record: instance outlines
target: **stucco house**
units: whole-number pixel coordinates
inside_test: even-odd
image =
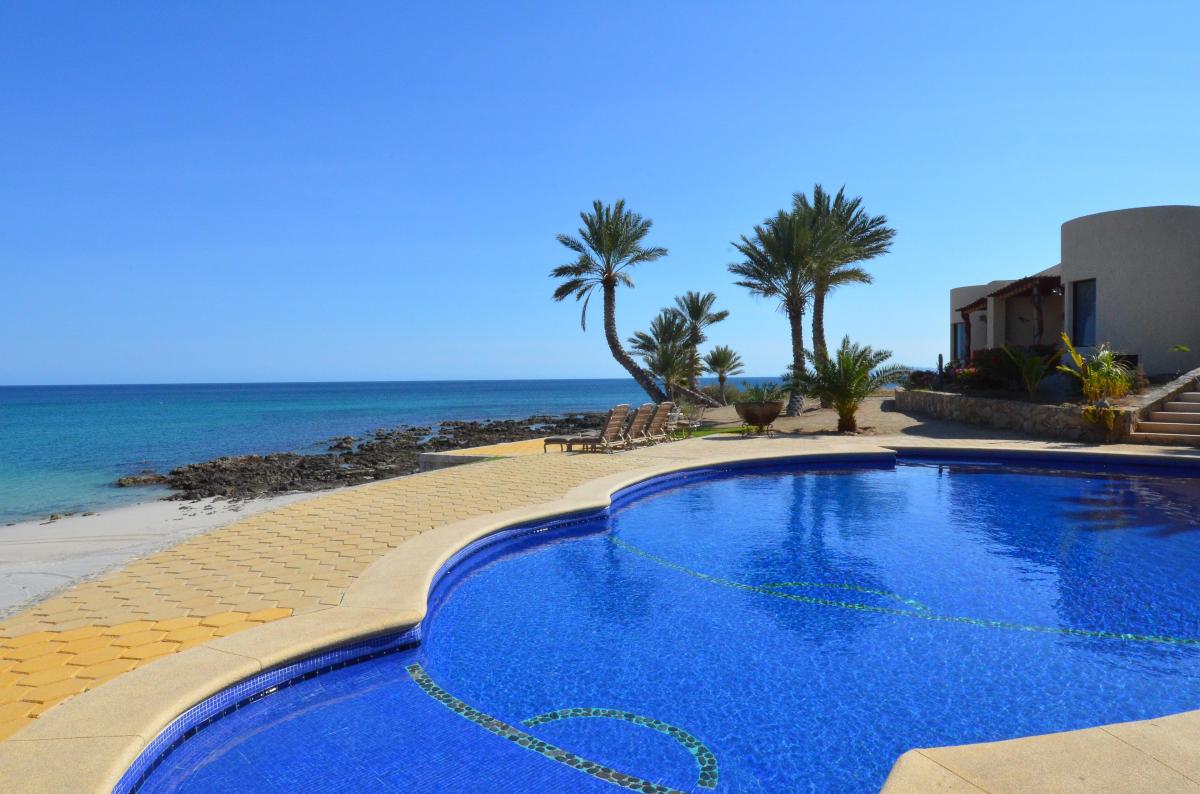
[[[1064,329],[1083,353],[1104,342],[1135,360],[1150,377],[1200,367],[1200,206],[1158,206],[1104,212],[1069,220],[1061,226],[1061,263],[1024,277],[955,288],[950,291],[951,323],[951,360],[964,361],[975,351],[1007,345],[1054,344]],[[1172,350],[1179,345],[1189,346],[1189,353]]]

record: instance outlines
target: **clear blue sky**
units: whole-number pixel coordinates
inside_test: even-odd
[[[148,382],[617,376],[598,322],[581,334],[575,303],[552,304],[549,270],[567,258],[553,236],[576,229],[578,211],[595,198],[623,198],[656,223],[650,241],[670,248],[671,256],[634,274],[638,287],[621,293],[617,318],[624,338],[684,289],[715,290],[732,317],[711,336],[743,353],[751,374],[776,374],[789,359],[784,317],[730,283],[731,241],[815,182],[846,186],[899,230],[893,253],[873,263],[876,285],[844,289],[830,299],[828,332],[892,349],[903,363],[930,365],[947,346],[947,290],[954,285],[1025,275],[1057,262],[1059,223],[1074,216],[1129,206],[1200,201],[1200,3],[1068,3],[375,3],[4,3],[0,8],[0,383]]]

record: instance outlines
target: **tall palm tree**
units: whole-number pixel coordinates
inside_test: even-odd
[[[727,404],[726,391],[726,385],[728,377],[744,373],[743,363],[739,355],[728,346],[716,346],[704,356],[703,363],[707,371],[718,377],[720,399],[722,404]]]
[[[688,290],[684,295],[676,297],[674,310],[687,322],[688,344],[695,352],[706,340],[705,329],[728,318],[729,314],[728,310],[713,311],[716,299],[715,292],[702,293]]]
[[[636,332],[627,340],[631,349],[642,357],[648,371],[661,381],[668,398],[675,400],[678,394],[688,387],[700,370],[700,363],[697,355],[689,343],[690,337],[687,322],[681,314],[673,309],[664,309],[652,320],[649,332]]]
[[[813,296],[812,317],[814,358],[820,361],[828,360],[824,323],[825,304],[828,294],[837,287],[850,284],[870,284],[873,280],[871,274],[855,264],[883,254],[889,250],[896,231],[887,226],[886,215],[871,216],[862,208],[862,197],[846,198],[844,186],[832,196],[816,183],[811,200],[803,193],[795,193],[793,199],[793,211],[797,213],[814,213],[817,221],[828,226],[824,249],[813,260]]]
[[[827,245],[828,225],[822,223],[814,210],[810,207],[799,211],[781,211],[754,228],[753,237],[743,236],[732,244],[745,260],[728,265],[729,271],[742,279],[735,283],[762,297],[777,298],[790,323],[792,351],[792,368],[798,373],[806,372],[803,326],[804,314],[814,287],[813,273],[816,256]],[[793,390],[786,409],[790,417],[798,414],[802,405],[802,395]]]
[[[578,256],[574,262],[556,267],[550,277],[562,280],[552,295],[559,302],[572,295],[582,303],[581,328],[586,331],[587,308],[595,289],[599,286],[603,299],[604,327],[606,340],[613,356],[630,374],[655,402],[662,402],[665,396],[650,374],[636,363],[621,344],[616,325],[616,290],[619,285],[634,287],[628,270],[636,265],[656,261],[668,253],[664,247],[644,247],[643,242],[653,223],[634,212],[626,210],[623,199],[610,206],[595,200],[591,212],[580,212],[583,225],[578,229],[578,238],[559,233],[556,240]]]
[[[832,357],[813,361],[813,370],[799,376],[805,391],[831,403],[838,413],[837,432],[853,432],[857,430],[856,413],[862,401],[874,391],[899,380],[911,370],[897,365],[880,366],[891,357],[891,352],[885,350],[875,351],[871,347],[855,344],[846,336]]]

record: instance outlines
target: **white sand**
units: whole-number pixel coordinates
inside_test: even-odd
[[[0,616],[11,614],[81,580],[94,577],[145,554],[174,545],[191,536],[211,531],[250,515],[317,495],[313,493],[297,493],[236,502],[220,500],[182,501],[155,501],[107,510],[88,516],[74,515],[53,521],[39,520],[23,522],[0,528]]]

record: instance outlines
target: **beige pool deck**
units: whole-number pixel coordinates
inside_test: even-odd
[[[719,434],[614,454],[541,454],[541,442],[522,442],[505,457],[337,491],[262,513],[137,560],[100,578],[77,585],[0,622],[0,782],[11,792],[108,792],[148,742],[186,709],[247,676],[348,641],[414,626],[424,618],[428,591],[439,567],[459,548],[508,525],[607,505],[612,492],[649,477],[698,466],[773,457],[872,455],[888,458],[898,449],[1009,450],[1048,456],[1090,454],[1104,460],[1154,457],[1200,461],[1200,450],[1117,445],[1104,447],[1003,438],[949,438],[890,429],[885,436],[806,435],[748,439]],[[885,787],[887,792],[1200,791],[1200,711],[1152,720],[980,745],[914,750],[900,757]]]

